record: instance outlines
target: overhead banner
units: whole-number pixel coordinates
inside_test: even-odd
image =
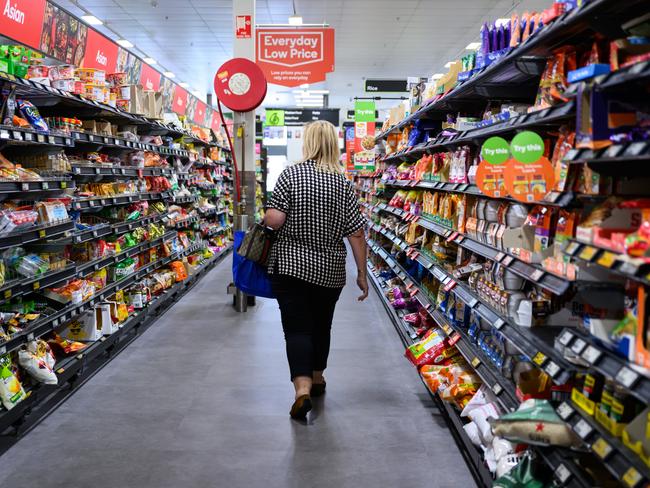
[[[42,32],[39,50],[51,57],[68,64],[72,64],[76,66],[81,66],[83,62],[85,53],[88,32],[94,30],[88,28],[88,26],[51,2],[46,2],[42,28]]]
[[[171,80],[164,80],[160,72],[145,63],[140,57],[121,47],[113,41],[52,2],[45,0],[0,0],[0,35],[39,51],[47,56],[64,63],[87,68],[101,69],[109,73],[126,73],[126,84],[140,84],[147,90],[162,91],[165,110],[188,116],[198,125],[211,128],[213,116],[207,114],[209,107]],[[250,28],[250,20],[244,19],[243,28]]]
[[[161,73],[145,63],[143,62],[141,70],[139,83],[143,86],[145,90],[151,90],[156,91],[160,90],[161,82]]]
[[[403,79],[399,80],[391,79],[366,79],[364,84],[365,92],[389,92],[400,93],[409,91],[407,80]]]
[[[119,47],[118,45],[103,35],[93,29],[89,29],[87,39],[84,59],[83,60],[83,67],[103,70],[108,73],[112,73],[116,70]]]
[[[171,107],[172,111],[180,115],[185,115],[187,110],[189,98],[189,93],[184,89],[177,84],[174,89],[173,102]]]
[[[290,30],[276,29],[257,29],[256,34],[256,60],[258,65],[263,71],[269,83],[290,87],[296,87],[302,84],[309,84],[325,81],[327,73],[334,71],[335,52],[334,29],[330,28],[313,29],[308,28]]]
[[[2,35],[10,38],[29,47],[38,49],[40,45],[43,23],[45,12],[45,0],[5,0],[0,2],[0,8],[2,8],[2,16],[0,16],[0,31]]]

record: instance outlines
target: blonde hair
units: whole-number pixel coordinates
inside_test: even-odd
[[[303,161],[314,160],[318,169],[322,171],[336,173],[343,173],[343,168],[339,161],[339,152],[338,135],[335,126],[329,122],[325,121],[315,121],[306,126],[303,139]]]

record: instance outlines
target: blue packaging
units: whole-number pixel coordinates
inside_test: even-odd
[[[569,83],[573,83],[581,81],[605,74],[611,73],[611,67],[607,64],[592,64],[587,66],[568,72],[567,79]]]

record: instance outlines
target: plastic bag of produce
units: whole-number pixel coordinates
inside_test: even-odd
[[[33,379],[40,383],[55,385],[58,383],[57,377],[54,371],[55,360],[49,345],[43,340],[31,341],[27,344],[25,349],[21,349],[18,353],[18,360],[19,364],[27,373]]]
[[[26,398],[26,394],[19,381],[12,369],[12,363],[8,354],[4,356],[0,357],[0,400],[7,410],[11,410],[14,406],[25,398]]]

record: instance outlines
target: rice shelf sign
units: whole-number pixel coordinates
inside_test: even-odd
[[[302,28],[300,29],[257,29],[256,34],[256,62],[263,71],[269,83],[290,87],[296,87],[302,84],[310,84],[325,81],[327,73],[334,71],[335,44],[334,39],[334,28]]]

